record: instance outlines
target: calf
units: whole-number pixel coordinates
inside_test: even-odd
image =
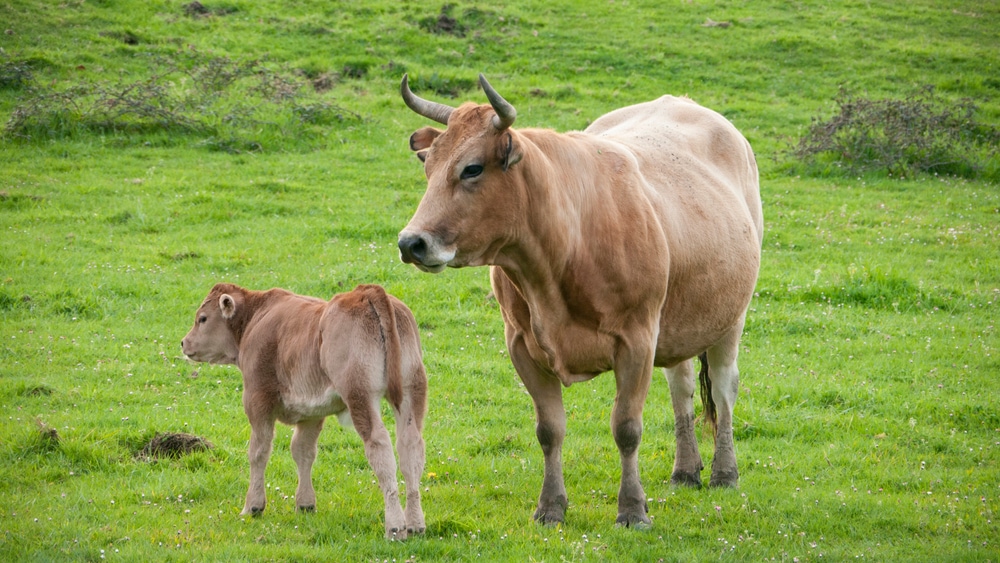
[[[325,417],[336,414],[341,424],[354,427],[364,442],[365,452],[384,496],[386,538],[403,539],[410,533],[422,533],[426,527],[420,503],[419,482],[426,458],[422,429],[426,406],[427,385],[417,326],[409,308],[378,285],[359,285],[355,290],[334,296],[329,302],[279,289],[260,292],[222,283],[214,286],[198,310],[193,328],[182,340],[183,354],[192,361],[238,365],[244,380],[243,405],[252,429],[249,446],[250,482],[242,514],[259,515],[266,507],[264,471],[271,451],[275,421],[295,426],[290,448],[299,473],[295,498],[297,510],[312,511],[315,507],[315,492],[310,478]],[[397,449],[406,486],[406,511],[401,506],[390,436],[380,416],[380,398],[387,397],[396,419]]]

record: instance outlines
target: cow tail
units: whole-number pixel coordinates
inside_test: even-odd
[[[377,285],[362,286],[368,297],[368,301],[378,319],[384,344],[385,370],[387,390],[387,397],[391,405],[398,411],[401,407],[403,395],[402,374],[402,359],[401,344],[396,322],[395,309],[388,295],[382,287]]]
[[[712,394],[712,384],[708,374],[709,366],[706,352],[699,354],[700,366],[699,376],[700,388],[700,393],[702,401],[704,413],[704,420],[706,427],[710,429],[714,438],[717,428],[717,409]]]

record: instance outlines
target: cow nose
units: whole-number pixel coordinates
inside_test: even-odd
[[[414,234],[407,234],[399,236],[398,243],[401,258],[404,263],[423,263],[427,253],[428,245],[423,236]]]

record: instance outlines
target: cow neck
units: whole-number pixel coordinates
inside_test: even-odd
[[[551,312],[558,306],[561,318],[568,315],[559,282],[577,253],[588,211],[585,204],[585,194],[596,189],[591,179],[596,175],[589,172],[590,163],[580,143],[567,135],[544,129],[527,129],[519,132],[525,157],[519,165],[513,169],[519,173],[527,203],[525,221],[516,238],[517,243],[506,247],[496,262],[517,286],[532,309],[543,307]],[[562,172],[568,169],[573,170],[572,175]]]
[[[545,317],[562,326],[571,319],[586,324],[603,324],[602,311],[628,309],[639,305],[655,294],[665,294],[666,272],[653,263],[631,261],[630,254],[666,255],[666,243],[660,222],[652,212],[645,195],[638,193],[626,194],[642,187],[628,178],[628,161],[615,146],[586,133],[562,134],[547,130],[524,130],[522,147],[525,153],[519,174],[527,200],[525,221],[514,245],[497,262],[519,289],[530,309],[546,311]],[[631,239],[630,248],[622,249],[620,238],[602,236],[601,229],[620,229],[623,224],[634,232],[646,232],[645,236]],[[601,284],[585,281],[596,275],[601,277]],[[620,174],[608,174],[608,166],[612,167]]]

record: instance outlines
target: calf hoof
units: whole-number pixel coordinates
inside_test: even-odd
[[[264,511],[264,507],[252,507],[248,508],[244,508],[240,515],[249,515],[253,517],[257,517],[261,515]]]
[[[385,536],[387,540],[394,541],[402,541],[407,539],[407,531],[404,529],[391,528],[393,529],[387,529]]]
[[[641,513],[620,513],[616,520],[616,526],[624,527],[637,530],[646,530],[651,529],[652,523],[644,511]]]
[[[675,472],[671,477],[671,485],[684,487],[701,488],[702,484],[701,478],[699,473],[691,473]]]
[[[315,512],[315,505],[310,505],[306,506],[299,506],[297,507],[297,511],[305,513],[311,513]]]
[[[420,527],[407,527],[407,533],[411,535],[416,534],[421,535],[425,533],[426,528],[422,526]]]

